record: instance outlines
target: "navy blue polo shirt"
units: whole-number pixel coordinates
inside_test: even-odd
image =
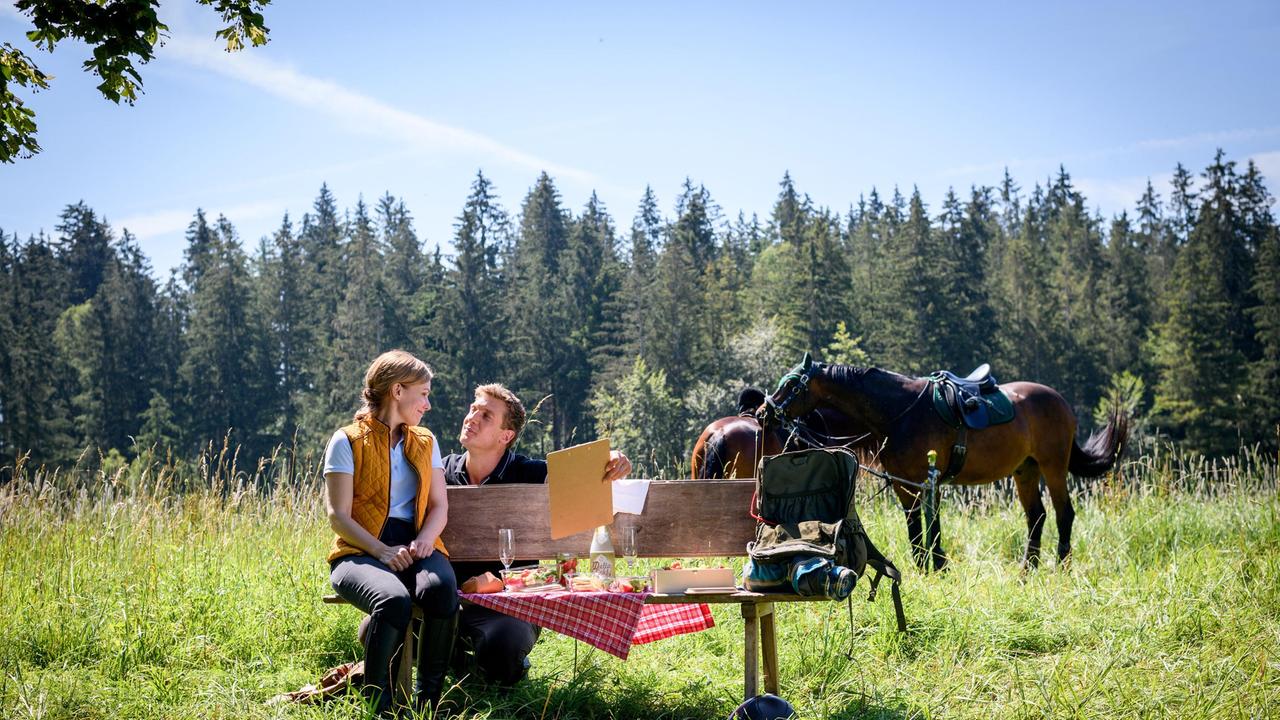
[[[545,460],[536,460],[507,449],[492,473],[479,484],[483,485],[492,484],[541,484],[546,482],[547,474],[547,466]],[[465,466],[466,452],[447,455],[442,461],[447,485],[458,486],[472,485]],[[500,562],[490,561],[475,561],[471,562],[451,562],[459,585],[467,579],[487,571],[497,575],[502,566]],[[516,560],[513,565],[527,564],[535,561],[529,560]],[[495,527],[494,532],[494,543],[496,550],[497,536]],[[457,521],[465,521],[451,518],[450,522]],[[519,538],[516,538],[516,546],[519,547]]]
[[[489,476],[479,484],[538,484],[545,483],[547,475],[547,466],[545,460],[535,460],[523,455],[515,453],[508,448],[504,453],[498,464]],[[467,453],[448,454],[442,461],[447,485],[471,485],[465,466]]]

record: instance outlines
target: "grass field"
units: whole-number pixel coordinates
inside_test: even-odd
[[[851,633],[843,603],[781,606],[778,628],[782,694],[807,718],[1117,717],[1248,718],[1280,716],[1280,517],[1274,461],[1246,453],[1235,461],[1216,465],[1165,454],[1127,463],[1122,475],[1078,493],[1074,560],[1062,569],[1046,554],[1044,567],[1024,577],[1017,564],[1026,531],[1020,509],[1000,488],[943,495],[944,541],[954,563],[945,575],[921,576],[910,565],[901,513],[882,496],[864,498],[862,513],[873,537],[906,572],[903,594],[911,630],[897,635],[887,594],[868,605],[860,582]],[[318,706],[267,706],[269,697],[314,681],[324,669],[360,655],[354,633],[359,611],[319,603],[328,586],[323,556],[329,539],[316,482],[280,480],[270,464],[245,474],[222,461],[173,470],[139,466],[113,473],[70,472],[51,476],[21,468],[0,496],[0,718],[353,718],[365,714],[350,698]],[[740,699],[742,636],[736,606],[715,608],[717,628],[633,649],[627,663],[547,632],[534,652],[532,678],[506,696],[467,681],[448,691],[464,718],[725,718]],[[1057,538],[1051,515],[1045,538]]]

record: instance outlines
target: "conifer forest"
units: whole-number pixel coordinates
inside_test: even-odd
[[[302,217],[284,216],[270,237],[244,238],[228,220],[193,211],[182,265],[162,277],[125,227],[113,227],[85,203],[67,204],[51,234],[22,238],[0,231],[0,466],[120,463],[147,452],[182,461],[226,446],[246,466],[283,448],[317,457],[325,439],[357,410],[364,369],[381,351],[401,347],[424,358],[436,372],[427,424],[449,453],[475,384],[502,381],[523,397],[532,419],[518,446],[532,455],[604,435],[633,458],[638,476],[679,478],[700,428],[733,410],[734,396],[747,383],[769,389],[807,350],[819,359],[919,374],[947,368],[962,374],[987,361],[1002,383],[1023,378],[1053,386],[1074,406],[1084,434],[1117,405],[1135,416],[1136,442],[1168,441],[1211,457],[1254,445],[1275,453],[1280,415],[1280,231],[1263,177],[1252,161],[1243,166],[1221,154],[1200,172],[1177,166],[1169,187],[1149,186],[1135,207],[1104,219],[1064,169],[1039,181],[1005,176],[995,185],[951,191],[932,208],[911,188],[871,188],[844,207],[818,207],[791,176],[782,176],[773,207],[726,212],[696,179],[677,188],[645,190],[634,208],[606,208],[593,196],[583,207],[569,207],[546,173],[526,188],[498,188],[478,172],[448,238],[419,238],[406,203],[390,194],[344,208],[326,185]]]

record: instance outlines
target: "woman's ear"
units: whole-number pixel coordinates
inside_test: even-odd
[[[400,399],[403,391],[403,385],[399,383],[394,383],[391,388],[390,394],[393,399],[398,400]]]

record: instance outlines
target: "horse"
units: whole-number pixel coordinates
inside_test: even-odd
[[[798,418],[818,407],[834,408],[869,429],[874,443],[882,447],[878,458],[885,472],[915,485],[894,481],[893,486],[906,515],[908,534],[917,566],[926,571],[931,559],[934,571],[944,569],[947,560],[941,544],[936,514],[928,529],[928,548],[921,535],[921,491],[929,470],[927,451],[937,451],[937,468],[947,468],[958,431],[940,417],[926,395],[932,386],[927,378],[912,378],[881,369],[815,362],[807,355],[783,377],[760,413],[763,422]],[[1018,497],[1026,515],[1028,535],[1022,562],[1024,570],[1037,567],[1046,512],[1039,484],[1043,478],[1052,501],[1059,533],[1057,552],[1060,565],[1068,562],[1074,512],[1067,488],[1067,472],[1084,477],[1098,477],[1110,470],[1117,461],[1127,439],[1129,420],[1122,412],[1113,415],[1105,427],[1091,435],[1082,447],[1076,441],[1077,420],[1070,406],[1058,392],[1045,385],[1029,382],[1012,382],[997,386],[1012,402],[1016,414],[1011,422],[967,431],[967,460],[951,482],[968,486],[987,483],[1013,475]]]
[[[692,480],[749,478],[756,477],[759,458],[791,450],[814,447],[819,444],[851,446],[867,437],[866,433],[837,411],[820,409],[801,420],[802,432],[786,430],[778,423],[769,423],[763,429],[755,414],[765,402],[766,396],[759,388],[747,387],[739,395],[737,402],[737,415],[720,418],[706,426],[695,443],[690,462]]]

